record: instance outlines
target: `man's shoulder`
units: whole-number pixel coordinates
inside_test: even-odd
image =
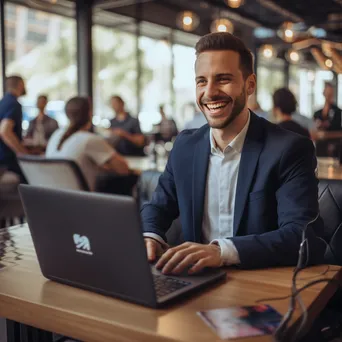
[[[185,129],[181,131],[177,137],[176,142],[177,140],[177,144],[196,144],[199,140],[204,138],[209,131],[209,127],[208,124],[207,124],[202,127],[197,129]]]

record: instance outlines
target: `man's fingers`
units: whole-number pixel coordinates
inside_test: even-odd
[[[145,243],[147,251],[148,260],[151,262],[155,261],[156,257],[157,243],[154,241],[147,239],[146,238]]]
[[[197,244],[187,242],[178,246],[168,249],[159,260],[157,264],[156,265],[157,268],[160,269],[172,258],[175,253],[182,251],[186,249],[191,250],[189,249],[194,249],[198,248]]]
[[[186,258],[190,255],[193,254],[188,250],[190,249],[185,249],[175,253],[167,262],[164,266],[162,270],[163,273],[166,274],[171,273],[175,267],[177,267],[179,263],[181,263]],[[189,262],[191,265],[191,260]],[[188,260],[191,259],[190,257]]]
[[[179,274],[181,273],[190,266],[198,262],[198,260],[199,260],[206,255],[204,251],[198,251],[187,256],[173,269],[172,273],[175,274]]]
[[[210,257],[208,257],[198,260],[198,261],[193,267],[189,269],[188,274],[193,274],[201,271],[203,268],[208,266],[210,262]]]

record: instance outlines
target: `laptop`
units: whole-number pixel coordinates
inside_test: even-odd
[[[165,276],[148,262],[140,218],[138,205],[132,197],[38,187],[27,185],[20,185],[19,190],[32,238],[42,273],[48,279],[72,286],[143,305],[156,308],[181,298],[194,291],[225,278],[226,272],[219,269],[207,269],[197,275]]]

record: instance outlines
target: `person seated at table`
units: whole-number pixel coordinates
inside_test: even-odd
[[[220,267],[224,265],[236,265],[242,268],[259,268],[296,265],[303,231],[309,248],[309,264],[319,263],[323,260],[325,245],[315,237],[323,234],[324,224],[319,216],[317,179],[315,174],[316,160],[312,141],[299,135],[281,128],[259,117],[247,108],[247,97],[254,93],[256,86],[256,77],[253,70],[253,55],[240,39],[228,33],[219,32],[201,37],[196,46],[196,58],[195,66],[197,103],[209,123],[198,130],[186,130],[180,133],[175,142],[165,170],[161,176],[151,201],[142,208],[141,214],[148,259],[152,262],[161,254],[156,267],[166,274],[171,273],[178,274],[184,271],[195,273],[206,267]],[[185,243],[169,249],[165,234],[174,220],[179,216]],[[317,217],[313,224],[307,224]]]
[[[17,155],[22,154],[28,154],[29,152],[22,142],[22,107],[18,100],[19,97],[26,95],[25,81],[19,76],[11,76],[6,79],[6,93],[0,102],[0,167],[4,168],[8,171],[13,172],[15,177],[18,177],[18,182],[26,183],[26,178],[22,172],[17,160]]]
[[[73,160],[78,164],[86,179],[91,190],[98,190],[96,187],[97,177],[106,170],[113,177],[115,185],[110,190],[116,193],[130,194],[131,189],[127,189],[126,177],[130,176],[131,172],[125,159],[116,151],[101,137],[93,133],[89,132],[92,123],[90,105],[87,98],[80,97],[76,97],[69,100],[66,105],[65,110],[67,116],[70,122],[66,129],[60,128],[53,134],[48,143],[46,153],[46,158],[57,158]],[[136,182],[136,175],[134,177]]]
[[[57,121],[46,114],[45,110],[48,103],[48,97],[45,95],[39,95],[37,101],[37,107],[39,111],[37,117],[30,121],[28,130],[26,135],[25,140],[34,146],[45,146],[52,135],[59,127]]]
[[[277,123],[278,123],[278,126],[286,130],[288,130],[306,137],[310,139],[310,134],[308,130],[296,122],[292,118],[292,114],[295,112],[297,104],[296,98],[290,90],[286,88],[280,88],[274,92],[273,97],[273,113]]]
[[[114,147],[121,155],[140,156],[144,156],[144,147],[146,143],[145,136],[142,134],[139,121],[137,118],[133,118],[125,109],[125,104],[123,100],[120,96],[115,95],[111,99],[111,104],[113,109],[115,113],[115,117],[111,121],[111,129],[113,133],[118,139],[115,140]]]
[[[178,135],[178,129],[176,124],[174,120],[172,119],[167,118],[166,114],[164,110],[164,106],[160,104],[159,111],[161,115],[161,121],[157,126],[157,128],[159,132],[155,134],[155,141],[158,142],[165,142],[163,143],[169,142]]]

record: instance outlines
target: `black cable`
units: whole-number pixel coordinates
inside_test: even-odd
[[[334,284],[338,286],[336,287],[342,287],[342,284],[337,280],[332,278],[329,278],[325,279],[320,279],[312,281],[305,285],[299,289],[298,289],[289,297],[294,297],[298,296],[301,292],[311,287],[320,283],[326,282],[329,283],[336,283]],[[286,337],[285,330],[284,329],[284,334],[283,332],[282,336],[277,336],[275,333],[273,337],[274,337],[276,342],[287,342],[290,340]],[[294,335],[293,334],[292,341],[296,341],[296,340],[299,336],[298,332],[298,328],[297,331]]]
[[[314,219],[311,220],[307,223],[302,232],[302,239],[299,250],[299,256],[296,268],[295,268],[292,279],[291,294],[289,306],[288,310],[274,333],[274,337],[278,340],[282,341],[282,339],[287,332],[289,323],[291,320],[296,307],[297,300],[299,304],[303,313],[301,323],[295,335],[297,335],[300,333],[299,329],[303,329],[307,319],[307,311],[305,307],[301,298],[296,298],[299,296],[299,292],[297,292],[296,282],[299,272],[307,266],[309,257],[309,249],[308,242],[306,238],[306,232],[309,226],[315,222],[320,216],[320,213],[318,212]],[[304,264],[304,262],[305,246],[306,248],[306,259]]]

